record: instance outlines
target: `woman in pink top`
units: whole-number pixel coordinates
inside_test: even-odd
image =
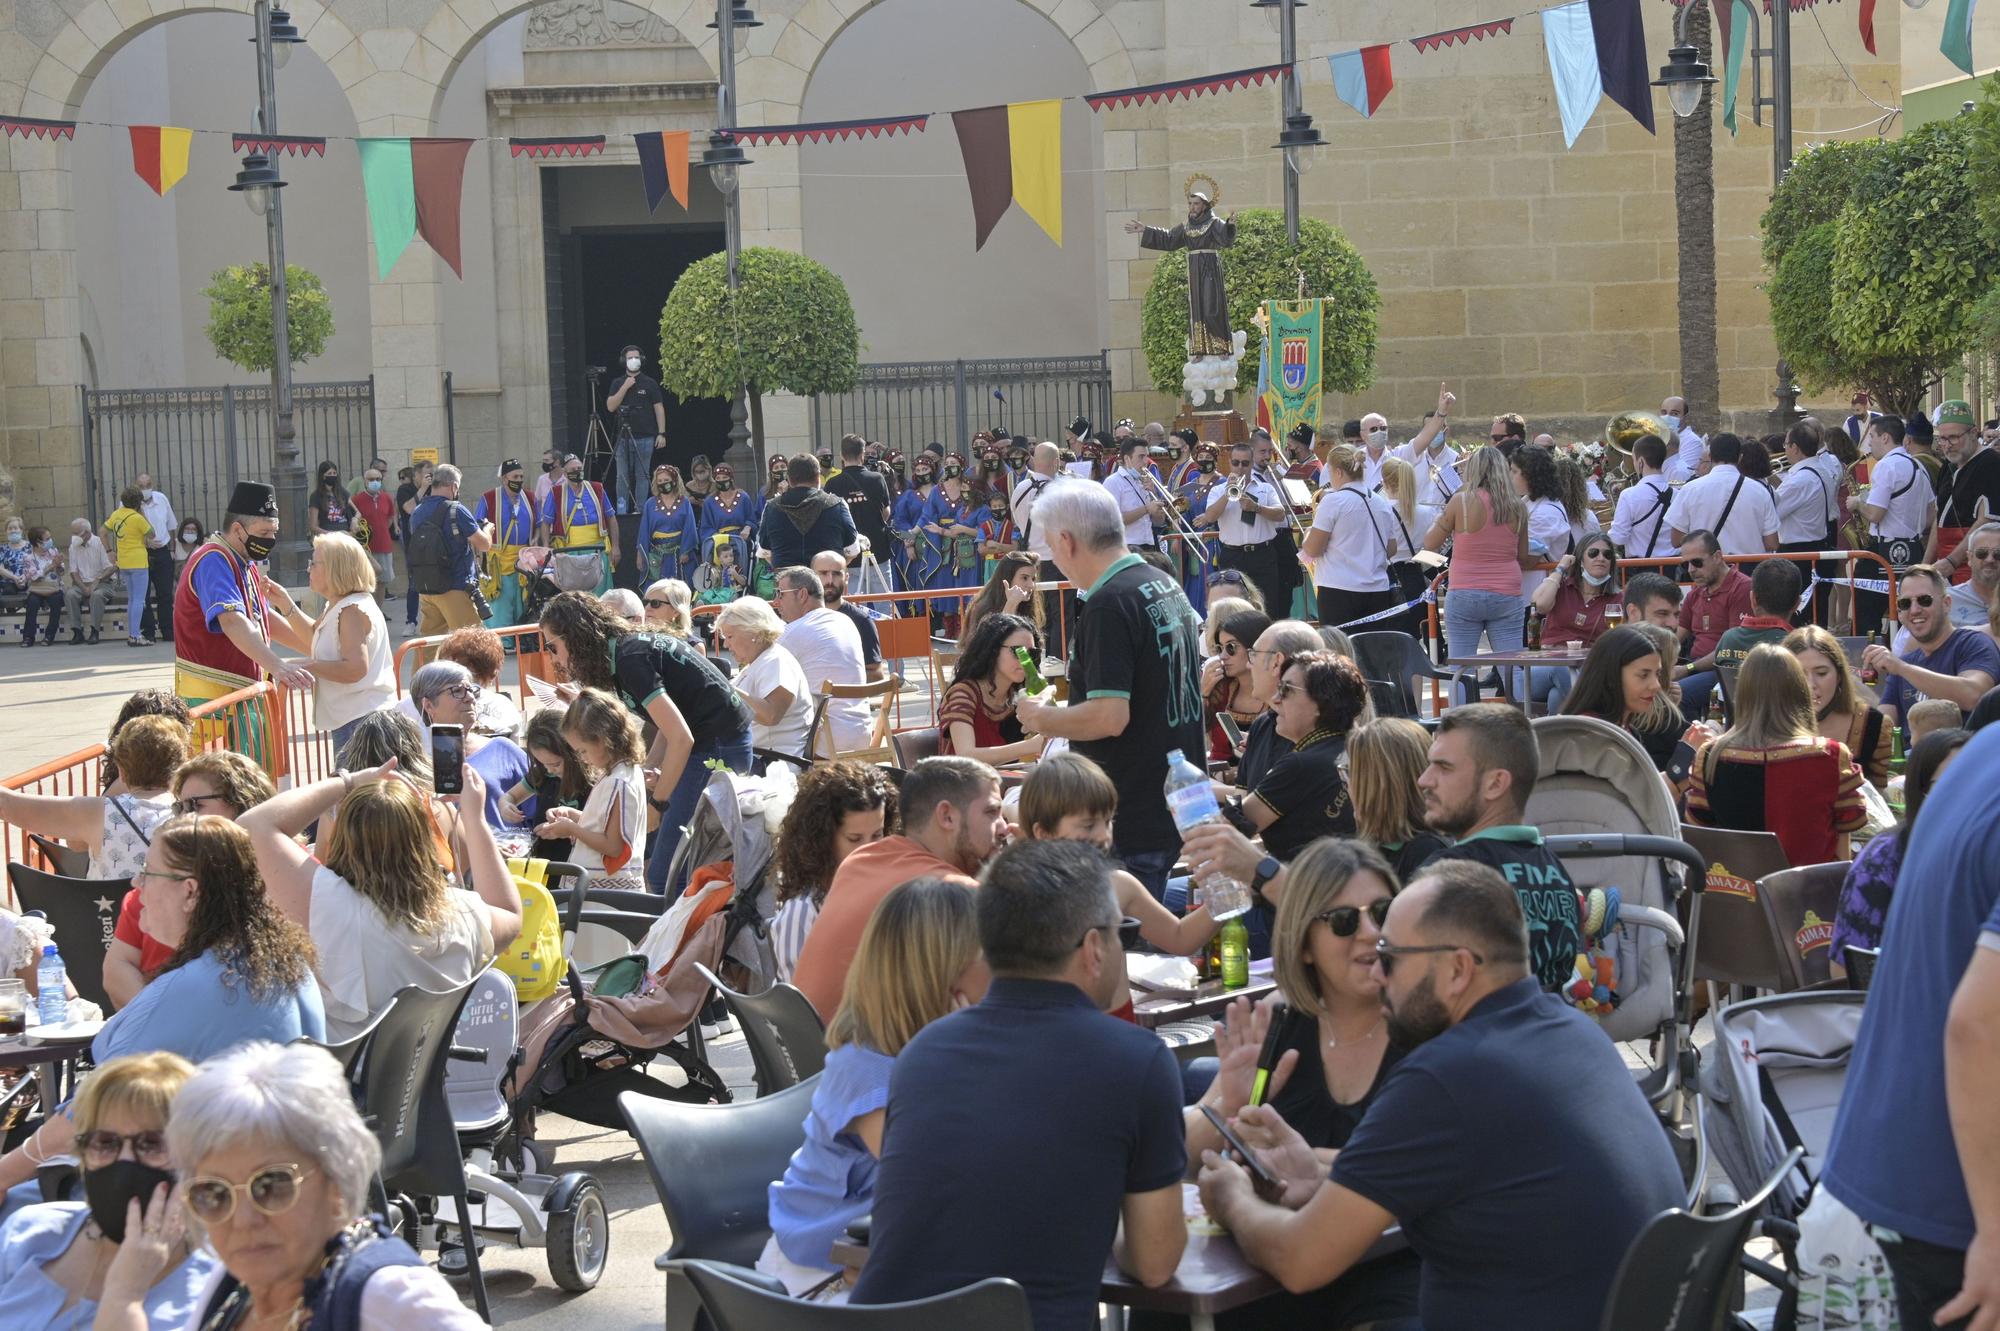
[[[1464,484],[1446,505],[1425,540],[1426,550],[1440,551],[1448,539],[1452,544],[1445,612],[1445,629],[1451,657],[1462,658],[1478,652],[1482,633],[1494,652],[1519,650],[1523,646],[1524,598],[1521,593],[1522,568],[1529,563],[1526,508],[1511,482],[1507,459],[1497,448],[1481,447],[1463,467]],[[1477,695],[1461,682],[1471,701]]]

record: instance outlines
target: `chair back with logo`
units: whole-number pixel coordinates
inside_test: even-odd
[[[1759,884],[1760,901],[1792,972],[1789,988],[1801,988],[1825,982],[1830,978],[1831,943],[1836,913],[1850,862],[1837,862],[1783,870],[1764,877]]]
[[[1693,941],[1696,979],[1779,992],[1792,988],[1792,966],[1760,900],[1759,883],[1768,876],[1790,867],[1781,845],[1772,833],[1717,829],[1683,823],[1681,837],[1701,853],[1708,865],[1707,881],[1701,900],[1698,931]]]

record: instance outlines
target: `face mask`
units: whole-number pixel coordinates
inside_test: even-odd
[[[1216,463],[1211,460],[1203,460],[1197,464],[1199,472],[1206,473],[1211,473],[1215,471],[1216,467]]]
[[[506,486],[509,491],[514,493],[518,493],[524,488],[524,480],[520,478],[511,478],[506,481]]]
[[[197,541],[201,535],[197,528],[190,528],[184,530],[182,534],[183,541],[191,543]]]
[[[1592,587],[1601,587],[1610,581],[1609,574],[1595,576],[1584,572],[1581,576],[1583,582]]]
[[[382,490],[383,486],[383,482],[378,479],[376,480],[370,480],[366,482],[366,487],[369,492],[378,492]]]
[[[136,1160],[119,1159],[103,1166],[83,1170],[84,1192],[91,1217],[107,1239],[114,1243],[123,1243],[129,1203],[136,1197],[141,1203],[142,1209],[153,1201],[155,1191],[162,1185],[171,1185],[175,1178],[172,1171],[146,1165]]]
[[[25,543],[25,538],[23,533],[19,531],[10,531],[8,534],[8,544],[17,546]]]
[[[642,361],[636,357],[628,357],[625,363],[628,372],[636,372],[640,369]]]
[[[581,471],[565,472],[566,479],[573,484],[581,482],[582,476]]]
[[[1678,430],[1681,422],[1678,416],[1671,414],[1662,414],[1660,418],[1662,422],[1670,431]]]
[[[244,540],[245,551],[251,560],[260,561],[268,559],[277,542],[276,536],[251,535],[246,533]]]
[[[541,469],[544,474],[552,473],[554,469],[553,462],[546,461],[541,464]]]
[[[322,484],[329,487],[337,486],[341,477],[336,473],[328,473],[322,477]]]
[[[40,543],[40,548],[46,551],[52,549],[54,543],[52,538],[44,538]]]
[[[1366,438],[1369,445],[1377,447],[1385,445],[1389,438],[1387,429],[1376,429],[1368,432]]]

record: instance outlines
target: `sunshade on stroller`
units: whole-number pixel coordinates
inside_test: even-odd
[[[1643,1086],[1655,1106],[1663,1106],[1692,1074],[1691,1014],[1692,950],[1673,909],[1687,879],[1683,869],[1698,875],[1705,867],[1699,854],[1678,839],[1679,821],[1667,787],[1643,748],[1623,729],[1589,717],[1555,716],[1533,722],[1540,755],[1538,781],[1526,807],[1526,819],[1545,833],[1578,889],[1617,888],[1620,896],[1618,923],[1606,942],[1616,961],[1615,1006],[1598,1018],[1613,1041],[1659,1040],[1658,1064]]]

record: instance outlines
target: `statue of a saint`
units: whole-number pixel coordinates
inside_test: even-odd
[[[1140,247],[1155,250],[1188,250],[1189,359],[1209,357],[1228,359],[1234,355],[1220,252],[1232,245],[1235,235],[1234,213],[1222,220],[1213,215],[1214,186],[1212,180],[1207,191],[1195,189],[1191,178],[1188,193],[1189,220],[1170,229],[1147,226],[1135,220],[1127,222],[1126,232],[1140,234]]]

